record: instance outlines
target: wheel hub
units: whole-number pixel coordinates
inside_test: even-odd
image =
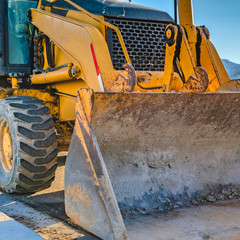
[[[0,161],[2,168],[6,173],[10,172],[10,171],[12,167],[13,149],[12,148],[12,140],[10,131],[8,123],[4,120],[2,120],[0,124]]]
[[[10,134],[7,131],[4,135],[3,140],[3,149],[5,157],[8,161],[12,160],[12,142]]]

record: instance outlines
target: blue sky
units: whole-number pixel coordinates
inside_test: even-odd
[[[240,0],[193,0],[194,20],[195,25],[205,25],[210,31],[210,38],[217,50],[221,58],[227,59],[240,64]],[[132,2],[141,4],[149,6],[156,8],[169,12],[173,17],[173,4],[174,0],[132,0]]]

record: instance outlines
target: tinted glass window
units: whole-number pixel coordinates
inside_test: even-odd
[[[8,35],[9,57],[9,64],[28,64],[29,60],[29,46],[31,38],[31,33],[34,27],[30,23],[26,15],[29,8],[36,8],[37,5],[37,1],[21,0],[8,0]]]

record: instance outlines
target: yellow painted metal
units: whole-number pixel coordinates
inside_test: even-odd
[[[192,4],[192,0],[178,0],[178,7],[179,17],[179,21],[180,25],[184,25],[182,26],[189,25],[194,25],[193,16]]]
[[[57,89],[58,92],[55,93],[59,96],[59,120],[62,121],[71,121],[75,120],[75,104],[76,100],[75,96],[77,95],[77,91],[82,88],[86,88],[87,86],[86,82],[82,80],[77,80],[73,81],[70,81],[62,82],[51,85],[52,88]]]
[[[106,33],[106,26],[97,21],[91,17],[82,12],[78,11],[68,10],[66,17],[76,20],[80,22],[88,24],[97,28],[101,33],[104,37],[105,39]],[[104,18],[105,17],[96,15],[97,18],[104,20]]]
[[[191,54],[195,62],[197,62],[196,50],[197,38],[197,30],[196,26],[192,25],[181,25],[183,29],[184,27],[184,32],[186,32],[185,36],[187,36],[187,40],[189,47],[191,51]]]
[[[215,48],[209,39],[209,35],[208,30],[204,27],[197,27],[193,25],[192,0],[178,0],[179,20],[181,25],[179,27],[182,31],[182,40],[181,45],[178,51],[180,51],[180,56],[177,62],[186,80],[195,72],[194,70],[199,62],[200,60],[200,66],[204,68],[208,74],[209,80],[209,84],[208,91],[215,91],[223,84],[230,81],[229,77]],[[171,84],[173,71],[173,64],[174,56],[176,53],[176,43],[177,39],[175,35],[174,41],[176,42],[172,46],[166,45],[165,70],[164,81],[167,87],[165,91],[171,91]],[[179,31],[176,26],[173,26],[175,32]],[[199,47],[199,51],[199,56],[197,56],[197,47]],[[165,35],[170,37],[170,31]],[[196,45],[201,44],[198,46]]]
[[[192,9],[192,0],[178,0],[179,20],[180,24],[184,27],[188,37],[187,41],[193,57],[196,63],[197,61],[196,51],[197,39],[198,30],[201,39],[200,48],[200,55],[199,57],[201,66],[207,71],[209,78],[209,86],[208,91],[215,91],[222,85],[230,81],[229,77],[221,60],[215,48],[211,42],[209,38],[209,34],[208,30],[204,27],[198,27],[194,26],[193,16]]]
[[[47,11],[52,12],[53,9],[63,10],[67,11],[66,16],[68,18],[73,19],[79,21],[83,23],[86,23],[97,28],[102,34],[105,38],[106,32],[106,26],[101,23],[97,21],[91,17],[80,11],[77,11],[68,9],[55,6],[47,7],[49,6],[40,6],[42,7],[37,7],[39,8]],[[94,16],[104,21],[105,18],[103,16],[99,15],[96,15]]]
[[[39,0],[38,3],[37,8],[41,8],[42,2],[42,0]]]
[[[77,64],[77,61],[73,62],[72,63],[73,59],[73,58],[65,53],[64,52],[64,51],[55,44],[54,46],[55,54],[55,66],[58,67],[56,66],[61,66],[67,63]],[[79,73],[81,74],[81,72]],[[81,77],[83,76],[79,76]]]
[[[187,35],[187,39],[189,46],[191,50],[191,54],[195,60],[196,62],[196,52],[197,34],[197,30],[195,26],[194,25],[193,13],[192,4],[192,0],[178,0],[178,4],[179,20],[180,25],[184,27],[184,31],[186,31]]]
[[[162,70],[161,72],[153,71],[137,71],[136,74],[139,84],[145,88],[150,88],[154,87],[165,86],[161,89],[154,89],[150,90],[152,92],[166,92],[166,81],[168,81],[164,78],[164,74],[165,74]],[[183,83],[179,75],[179,74],[176,73],[172,71],[172,73],[170,73],[169,78],[169,80],[171,76],[171,91],[177,91],[177,92],[182,88],[183,84]],[[136,85],[135,92],[148,92],[150,91],[146,89],[143,89]]]
[[[79,71],[78,67],[73,67],[73,64],[69,63],[68,66],[58,70],[52,71],[47,71],[43,73],[40,74],[36,74],[32,75],[31,80],[32,84],[47,84],[57,82],[67,81],[70,80],[77,79],[80,74],[79,75],[80,69]]]
[[[12,88],[14,89],[18,89],[19,88],[18,79],[14,77],[12,79],[11,77]]]
[[[9,173],[10,172],[12,168],[13,156],[13,150],[11,134],[8,123],[4,120],[1,120],[0,123],[0,159],[3,170],[7,173]]]
[[[223,84],[230,81],[229,77],[221,60],[215,48],[211,42],[206,36],[204,32],[202,27],[198,27],[196,28],[200,31],[201,37],[201,41],[200,54],[201,52],[200,58],[201,66],[205,68],[208,73],[209,77],[209,83],[210,83],[209,87],[209,91],[214,91],[220,87]]]
[[[181,25],[179,30],[176,25],[171,25],[174,31],[174,44],[170,47],[167,43],[165,58],[164,80],[164,84],[166,85],[166,92],[173,91],[171,90],[176,90],[178,89],[174,89],[172,85],[174,70],[173,62],[176,60],[178,65],[179,69],[181,69],[184,74],[185,78],[185,80],[187,80],[191,77],[195,77],[196,78],[195,70],[196,66],[195,60],[193,56],[186,36],[184,30],[182,26]],[[182,39],[180,45],[180,49],[179,58],[176,58],[175,55],[176,53],[177,37],[179,31],[183,32],[182,33]]]
[[[169,28],[167,31],[166,29],[166,36],[167,38],[171,38],[172,32]]]
[[[79,13],[78,13],[74,11],[69,11],[68,15],[66,16],[76,20],[90,24],[94,26],[97,24],[95,23],[92,24],[92,20],[90,23],[89,19],[86,18],[87,16],[93,20],[97,21],[97,22],[106,27],[108,27],[112,29],[116,32],[125,57],[128,64],[131,64],[131,61],[126,47],[122,36],[120,31],[117,27],[113,25],[108,22],[104,21],[104,17],[102,16],[98,16],[91,13],[86,10],[70,0],[63,0],[68,3],[80,11],[86,16],[82,18],[79,18]],[[58,0],[50,0],[48,1],[53,3],[57,1]],[[104,35],[105,37],[105,32]],[[101,32],[103,32],[102,30]],[[84,21],[81,21],[82,20]]]
[[[41,10],[32,10],[32,22],[45,34],[53,41],[55,45],[56,67],[67,62],[73,62],[75,66],[79,67],[81,71],[81,78],[79,81],[61,82],[50,84],[49,87],[54,88],[60,93],[59,96],[60,102],[59,117],[60,121],[67,121],[75,119],[74,105],[76,100],[71,96],[75,96],[78,89],[87,87],[91,88],[95,91],[100,91],[99,84],[91,52],[89,47],[92,42],[94,50],[105,91],[109,90],[119,74],[125,75],[127,78],[127,71],[114,71],[105,38],[105,25],[102,24],[102,21],[96,21],[96,16],[90,16],[82,12],[69,10],[66,17],[62,17],[53,13]],[[155,72],[150,79],[148,76],[142,85],[148,87],[155,87],[164,84],[162,72]],[[179,91],[182,84],[178,74],[173,74],[176,76],[172,78],[173,85],[173,90]],[[33,83],[47,83],[43,78],[44,74],[33,76]],[[135,91],[146,92],[146,90],[136,87]],[[159,89],[151,91],[155,92],[161,92],[165,89]],[[142,78],[147,74],[137,73]],[[59,28],[63,29],[61,32],[55,30]],[[78,52],[74,50],[78,48]],[[38,82],[34,80],[38,78]],[[151,79],[150,83],[147,82]],[[70,38],[67,36],[73,36]],[[56,78],[58,77],[56,73]]]
[[[116,32],[117,35],[121,46],[125,57],[128,64],[131,64],[131,61],[123,39],[120,31],[117,27],[105,21],[100,18],[99,19],[96,15],[92,14],[70,0],[63,0],[68,3],[77,9],[81,11],[90,17],[94,19],[104,25],[112,29]]]
[[[60,95],[59,98],[60,102],[59,109],[59,120],[62,121],[71,121],[75,120],[75,109],[76,97],[72,97],[65,95]]]
[[[171,87],[171,83],[173,78],[174,68],[173,63],[175,55],[176,48],[177,36],[178,30],[177,26],[173,26],[173,30],[172,34],[174,34],[174,40],[173,38],[174,44],[171,46],[170,47],[167,43],[166,46],[165,60],[164,71],[164,83],[166,87],[166,90],[167,92],[170,91]]]
[[[32,23],[44,32],[71,60],[74,65],[79,67],[82,74],[82,79],[86,82],[88,86],[96,91],[101,91],[100,84],[96,70],[93,57],[91,50],[91,43],[95,53],[98,66],[103,83],[105,89],[111,86],[118,74],[114,70],[112,64],[107,44],[103,36],[99,31],[99,30],[92,26],[72,19],[67,18],[45,11],[37,9],[32,9]],[[57,30],[62,28],[62,31]]]
[[[81,79],[77,80],[72,80],[64,82],[54,83],[49,86],[50,87],[57,90],[56,94],[62,95],[63,94],[69,95],[72,96],[76,96],[78,90],[87,86],[86,82]]]
[[[3,142],[3,150],[5,157],[7,161],[11,161],[12,159],[12,143],[10,131],[8,126],[8,130],[4,133]]]

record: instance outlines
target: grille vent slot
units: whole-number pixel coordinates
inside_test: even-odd
[[[164,71],[165,53],[165,40],[164,35],[166,26],[170,23],[162,22],[157,22],[142,20],[126,19],[122,19],[108,18],[107,21],[112,24],[118,27],[121,32],[133,65],[135,70],[142,71]],[[117,37],[116,33],[110,29],[108,29],[108,42],[113,63],[114,68],[117,70],[123,70],[122,65],[126,62],[124,56],[122,49]]]

